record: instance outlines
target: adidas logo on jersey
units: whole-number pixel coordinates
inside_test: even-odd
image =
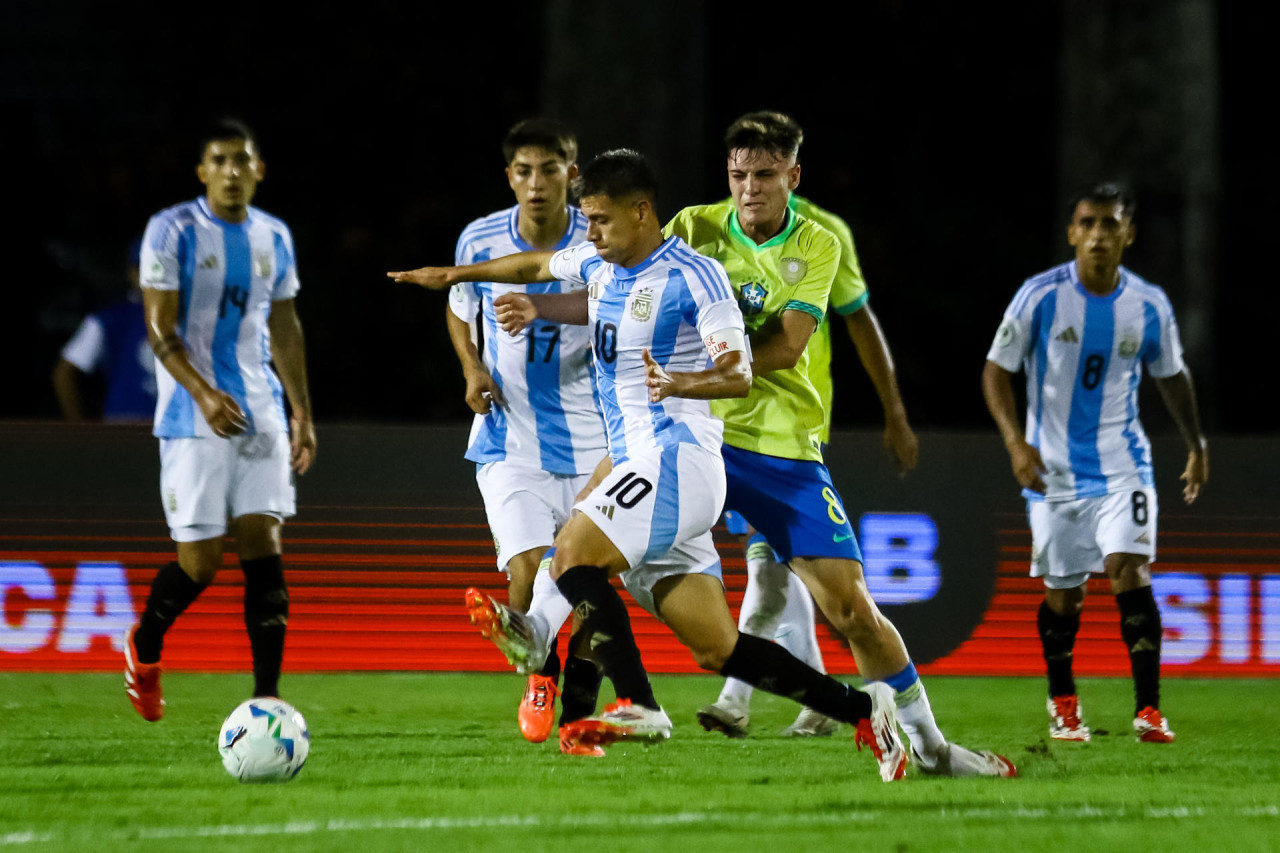
[[[208,255],[200,263],[200,268],[213,270],[218,268],[218,262],[216,256],[212,255]]]
[[[1067,343],[1079,343],[1079,339],[1074,327],[1069,327],[1054,338],[1055,340]]]
[[[1139,544],[1149,545],[1151,540],[1148,534],[1144,532],[1135,539],[1134,541]]]
[[[615,505],[603,505],[595,507],[597,510],[612,521],[615,510]]]

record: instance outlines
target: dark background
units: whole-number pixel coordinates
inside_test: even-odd
[[[966,4],[869,1],[819,13],[803,6],[687,2],[473,4],[470,8],[372,1],[334,11],[212,6],[182,10],[144,3],[6,2],[0,31],[1,152],[6,172],[4,385],[0,419],[57,417],[48,373],[83,314],[122,293],[126,248],[156,210],[199,195],[192,127],[212,115],[234,112],[258,129],[269,172],[254,203],[288,221],[296,237],[315,411],[319,421],[465,420],[461,379],[441,321],[444,298],[384,279],[385,270],[450,262],[456,237],[469,220],[511,203],[498,142],[508,126],[529,114],[554,114],[579,128],[583,158],[622,144],[651,154],[664,178],[663,213],[726,195],[720,134],[737,114],[760,107],[790,111],[807,130],[801,192],[850,221],[879,316],[895,353],[908,410],[918,428],[989,428],[978,375],[1002,310],[1024,278],[1070,257],[1064,234],[1066,198],[1073,187],[1100,176],[1128,178],[1139,192],[1138,237],[1126,265],[1166,288],[1175,304],[1210,432],[1267,433],[1276,301],[1267,259],[1277,178],[1268,126],[1276,74],[1265,62],[1263,30],[1240,7],[1199,0],[1021,3],[976,13]],[[875,426],[880,411],[846,335],[836,333],[837,425]],[[1169,429],[1161,405],[1143,402],[1153,432]]]

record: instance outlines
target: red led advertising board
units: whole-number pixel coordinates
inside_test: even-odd
[[[291,608],[285,666],[288,671],[389,670],[508,670],[502,656],[467,622],[461,591],[472,585],[505,595],[470,466],[438,449],[463,447],[465,429],[328,428],[316,473],[301,481],[299,515],[284,528]],[[121,635],[142,607],[152,575],[174,554],[154,491],[157,471],[153,439],[137,429],[7,425],[0,427],[6,483],[0,499],[0,671],[119,670]],[[1043,588],[1025,575],[1031,542],[1002,450],[994,436],[923,436],[929,465],[903,483],[879,458],[874,436],[838,436],[830,463],[860,535],[869,587],[886,613],[899,626],[923,672],[949,674],[1039,675],[1043,671],[1034,619]],[[1242,475],[1267,468],[1256,464],[1261,448],[1242,443],[1215,452],[1215,478],[1195,508],[1182,507],[1176,487],[1163,490],[1155,589],[1165,629],[1163,652],[1165,676],[1269,676],[1280,674],[1280,536],[1275,506],[1212,499],[1215,487],[1245,495],[1230,473],[1237,451]],[[238,565],[230,552],[216,581],[170,632],[164,649],[167,668],[194,671],[243,671],[249,668]],[[1118,614],[1102,577],[1092,581],[1074,658],[1078,675],[1127,675],[1128,659],[1119,637]],[[632,605],[633,622],[646,664],[654,672],[696,672],[691,657],[656,620]],[[728,599],[736,612],[745,582],[741,546],[718,528]],[[852,658],[829,628],[818,630],[829,671],[854,673]]]

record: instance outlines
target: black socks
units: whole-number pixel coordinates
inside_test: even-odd
[[[558,588],[573,607],[593,653],[612,682],[617,697],[629,699],[635,704],[657,710],[659,706],[654,696],[636,644],[624,602],[611,584],[605,570],[599,567],[586,565],[569,568],[557,581]]]
[[[139,663],[155,663],[160,659],[164,636],[173,623],[203,591],[207,585],[198,583],[190,578],[181,568],[177,562],[170,562],[159,570],[153,580],[147,602],[134,635],[134,641]]]
[[[1116,600],[1121,616],[1121,634],[1129,653],[1135,692],[1135,715],[1147,706],[1159,708],[1159,674],[1162,627],[1161,617],[1150,586],[1145,586],[1116,595]]]
[[[841,721],[854,724],[871,716],[872,702],[869,695],[811,668],[778,644],[740,632],[736,645],[720,673],[725,676],[736,678],[762,690],[792,699],[814,710]]]
[[[284,578],[281,556],[273,555],[240,562],[245,578],[244,601],[244,619],[252,650],[254,677],[254,696],[278,696],[280,675],[288,613],[288,593]]]
[[[1047,602],[1042,600],[1037,615],[1037,623],[1047,670],[1050,696],[1076,695],[1076,689],[1072,667],[1074,642],[1080,626],[1080,614],[1068,615],[1059,614],[1050,607]]]

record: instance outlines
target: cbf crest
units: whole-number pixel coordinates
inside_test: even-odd
[[[645,290],[634,293],[632,298],[631,311],[631,316],[636,320],[642,322],[648,321],[652,317],[653,300],[653,296],[652,292]]]
[[[768,294],[766,289],[758,283],[750,282],[741,286],[738,299],[740,310],[744,316],[750,316],[760,313],[764,307],[765,300]]]

